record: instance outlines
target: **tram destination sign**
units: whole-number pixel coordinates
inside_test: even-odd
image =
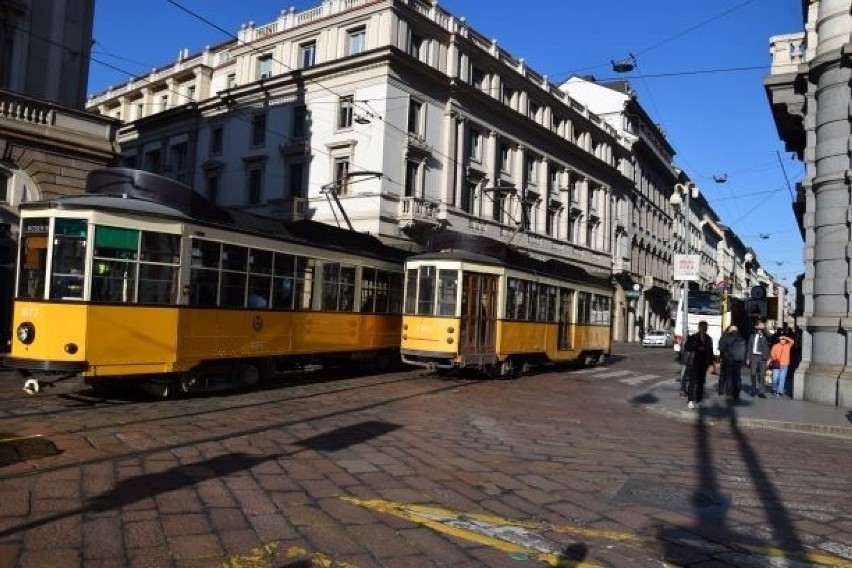
[[[700,255],[690,254],[674,254],[674,279],[681,281],[699,281]]]

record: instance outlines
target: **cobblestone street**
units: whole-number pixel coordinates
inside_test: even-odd
[[[286,567],[545,566],[852,566],[850,438],[740,427],[736,409],[683,422],[630,403],[651,395],[677,374],[670,352],[633,350],[600,369],[550,371],[506,381],[427,376],[415,371],[370,376],[296,377],[253,391],[161,401],[131,394],[102,399],[72,381],[35,398],[25,398],[12,377],[5,374],[0,394],[0,430],[4,439],[0,479],[0,566],[253,566]]]

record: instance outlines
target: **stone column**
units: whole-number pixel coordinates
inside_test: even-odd
[[[805,123],[807,142],[805,161],[808,166],[803,186],[807,193],[804,225],[806,229],[803,336],[803,359],[794,377],[794,397],[852,408],[852,280],[852,230],[852,194],[850,153],[850,72],[852,21],[848,0],[821,0],[815,28],[819,38],[815,56],[808,64],[808,89]]]

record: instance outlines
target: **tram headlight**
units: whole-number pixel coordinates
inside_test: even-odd
[[[23,322],[17,327],[16,331],[16,335],[19,341],[27,345],[31,344],[35,338],[35,328],[33,324],[29,322]]]

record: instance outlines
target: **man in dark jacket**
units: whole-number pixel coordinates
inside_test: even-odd
[[[761,321],[757,321],[754,331],[749,337],[747,344],[746,365],[750,367],[751,381],[751,396],[765,398],[764,389],[764,379],[767,363],[770,356],[770,344],[765,332],[765,324]]]
[[[690,336],[684,344],[684,352],[688,382],[688,408],[700,408],[708,368],[713,365],[715,373],[715,364],[712,338],[707,333],[708,325],[706,321],[700,321],[698,325],[698,332]]]
[[[735,401],[739,399],[741,384],[741,368],[746,355],[746,346],[735,325],[729,325],[719,342],[719,346],[721,365],[719,385],[719,394],[730,397]]]

